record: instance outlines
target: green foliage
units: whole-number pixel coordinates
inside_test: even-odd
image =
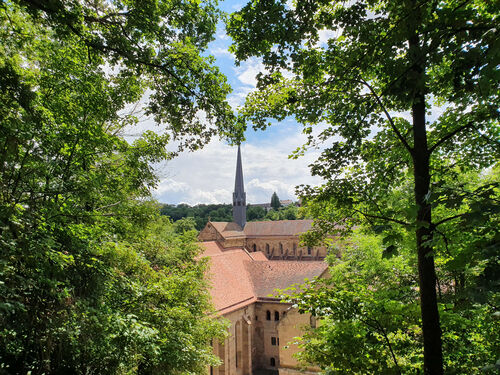
[[[406,250],[401,254],[384,258],[384,245],[382,236],[369,235],[357,230],[344,244],[340,259],[330,255],[330,278],[314,281],[308,289],[293,297],[285,297],[291,302],[295,303],[302,312],[309,312],[321,319],[317,328],[309,330],[302,341],[303,350],[298,357],[306,363],[318,363],[327,374],[404,374],[419,373],[422,369],[422,355],[420,351],[422,332],[420,325],[418,278],[415,269],[416,258],[414,253]],[[443,328],[444,359],[447,374],[482,374],[485,365],[496,362],[500,344],[500,321],[494,317],[495,306],[475,304],[466,309],[462,308],[460,299],[452,289],[442,291],[444,301],[440,307]],[[443,269],[440,276],[448,272]]]
[[[224,78],[202,52],[213,35],[218,13],[211,2],[174,1],[126,2],[51,0],[47,1],[5,1],[0,3],[0,207],[0,370],[11,374],[112,374],[203,373],[206,365],[215,362],[209,346],[210,338],[222,334],[222,325],[206,317],[212,311],[203,277],[205,265],[194,260],[196,254],[195,233],[158,216],[158,207],[148,194],[158,181],[151,164],[170,158],[165,147],[170,138],[180,139],[181,147],[199,148],[216,131],[197,119],[200,111],[226,135],[233,118],[224,99],[229,90]],[[159,134],[147,132],[130,144],[121,135],[139,121],[131,109],[142,97],[146,112],[165,125],[168,130]]]
[[[232,206],[227,204],[211,204],[207,205],[203,204],[192,206],[186,204],[170,205],[164,203],[160,209],[160,213],[169,217],[175,222],[184,218],[189,218],[195,221],[195,229],[199,230],[203,229],[209,220],[214,221],[228,222],[232,221]]]
[[[294,220],[302,218],[299,212],[299,208],[293,204],[291,204],[285,207],[281,207],[277,210],[273,209],[267,212],[264,219],[266,220],[270,220],[274,221],[279,220]]]
[[[270,204],[272,209],[277,210],[281,207],[281,203],[279,198],[276,192],[275,191],[272,195]]]
[[[264,207],[258,206],[248,205],[247,208],[247,221],[257,221],[264,220],[264,219],[266,215],[266,210]]]
[[[316,227],[307,236],[311,243],[331,233],[347,233],[355,226],[369,227],[383,235],[384,259],[390,260],[404,249],[412,249],[417,254],[422,321],[425,374],[443,374],[442,343],[446,344],[446,330],[442,335],[436,288],[440,266],[456,263],[462,274],[473,251],[476,265],[487,263],[488,275],[496,275],[498,246],[498,200],[493,197],[499,186],[480,179],[482,185],[466,183],[462,178],[481,176],[498,162],[500,155],[498,109],[500,101],[499,78],[500,36],[498,26],[498,2],[445,0],[438,2],[361,0],[353,2],[309,1],[268,1],[252,0],[240,10],[232,14],[227,23],[228,33],[234,40],[232,51],[240,61],[253,57],[261,58],[266,69],[259,77],[257,90],[249,95],[241,112],[242,120],[250,121],[255,129],[264,129],[272,123],[268,119],[282,120],[290,116],[302,124],[308,142],[293,153],[292,157],[299,157],[309,149],[320,148],[322,153],[311,165],[312,174],[323,178],[324,184],[318,187],[303,186],[299,189],[304,203],[309,202]],[[456,237],[466,241],[451,248],[450,241]],[[320,36],[330,35],[326,43],[320,43]],[[446,253],[442,260],[433,258]]]

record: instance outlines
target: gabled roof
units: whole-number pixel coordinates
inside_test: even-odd
[[[247,237],[262,236],[292,236],[300,234],[310,230],[313,222],[313,220],[282,220],[278,221],[265,221],[249,222],[245,225],[244,232]]]
[[[275,294],[275,289],[285,289],[295,284],[304,284],[305,280],[320,276],[327,268],[327,264],[321,261],[302,262],[300,261],[271,260],[263,261],[248,262],[246,266],[251,276],[255,292],[257,297],[269,297]]]
[[[294,284],[301,284],[306,279],[310,279],[322,275],[327,268],[327,264],[321,261],[310,261],[306,262],[294,261],[278,261],[268,260],[262,252],[249,253],[242,248],[224,249],[214,241],[200,243],[206,251],[201,255],[209,257],[210,270],[208,277],[212,287],[210,291],[212,299],[218,314],[223,315],[255,302],[260,298],[268,298],[276,288],[284,289]]]
[[[245,235],[242,228],[237,224],[233,222],[208,222],[225,238],[243,238],[246,236]]]
[[[233,222],[209,222],[224,238],[240,238],[259,237],[282,236],[295,236],[310,230],[313,222],[313,220],[282,220],[278,221],[265,221],[247,222],[243,229],[237,224]]]

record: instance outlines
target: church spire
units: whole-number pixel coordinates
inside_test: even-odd
[[[233,195],[233,221],[239,225],[243,228],[246,223],[246,194],[244,190],[243,176],[242,167],[240,146],[238,145],[237,161],[236,170],[235,185]]]

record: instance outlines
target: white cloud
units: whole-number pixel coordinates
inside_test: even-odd
[[[329,30],[323,29],[318,32],[319,40],[316,45],[316,47],[325,46],[327,45],[329,39],[336,38],[341,34],[341,32],[337,30]]]
[[[221,56],[230,57],[234,59],[235,59],[235,57],[227,48],[221,47],[214,47],[209,49],[209,53],[214,56]]]
[[[172,160],[165,167],[173,174],[160,182],[154,194],[159,201],[167,203],[187,203],[192,205],[200,203],[231,203],[236,162],[236,147],[231,147],[219,141],[213,141],[202,150],[192,153],[184,153]],[[242,152],[243,171],[248,203],[261,203],[270,201],[271,194],[275,191],[281,199],[296,199],[294,194],[296,185],[303,184],[311,184],[315,185],[321,182],[319,178],[310,177],[308,165],[318,156],[318,152],[311,152],[296,160],[288,158],[288,154],[303,142],[304,137],[296,126],[295,131],[289,131],[287,136],[281,137],[271,137],[272,141],[259,140],[258,142],[246,143],[241,146]]]
[[[258,73],[266,71],[263,64],[260,59],[252,58],[242,63],[239,67],[235,68],[235,72],[238,79],[243,84],[255,87],[257,83],[256,77]]]

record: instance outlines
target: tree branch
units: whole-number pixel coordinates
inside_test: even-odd
[[[436,223],[433,223],[433,226],[436,227],[446,222],[462,217],[466,215],[468,213],[461,213],[463,214],[459,214],[443,219],[440,221]]]
[[[392,222],[397,223],[401,225],[408,226],[411,224],[401,220],[386,217],[377,215],[369,214],[357,209],[353,209],[354,211],[359,213],[364,216],[368,218],[378,219]]]
[[[473,123],[471,121],[466,124],[462,126],[459,127],[446,135],[434,144],[429,150],[429,154],[430,154],[434,151],[440,146],[448,140],[463,130],[467,128],[472,127]]]
[[[380,97],[375,91],[371,85],[367,83],[364,79],[360,78],[358,82],[359,82],[366,86],[370,91],[374,97],[375,97],[378,104],[383,111],[387,118],[393,131],[394,131],[398,138],[411,155],[413,155],[413,150],[400,132],[395,125],[393,120],[382,102],[381,98]]]

